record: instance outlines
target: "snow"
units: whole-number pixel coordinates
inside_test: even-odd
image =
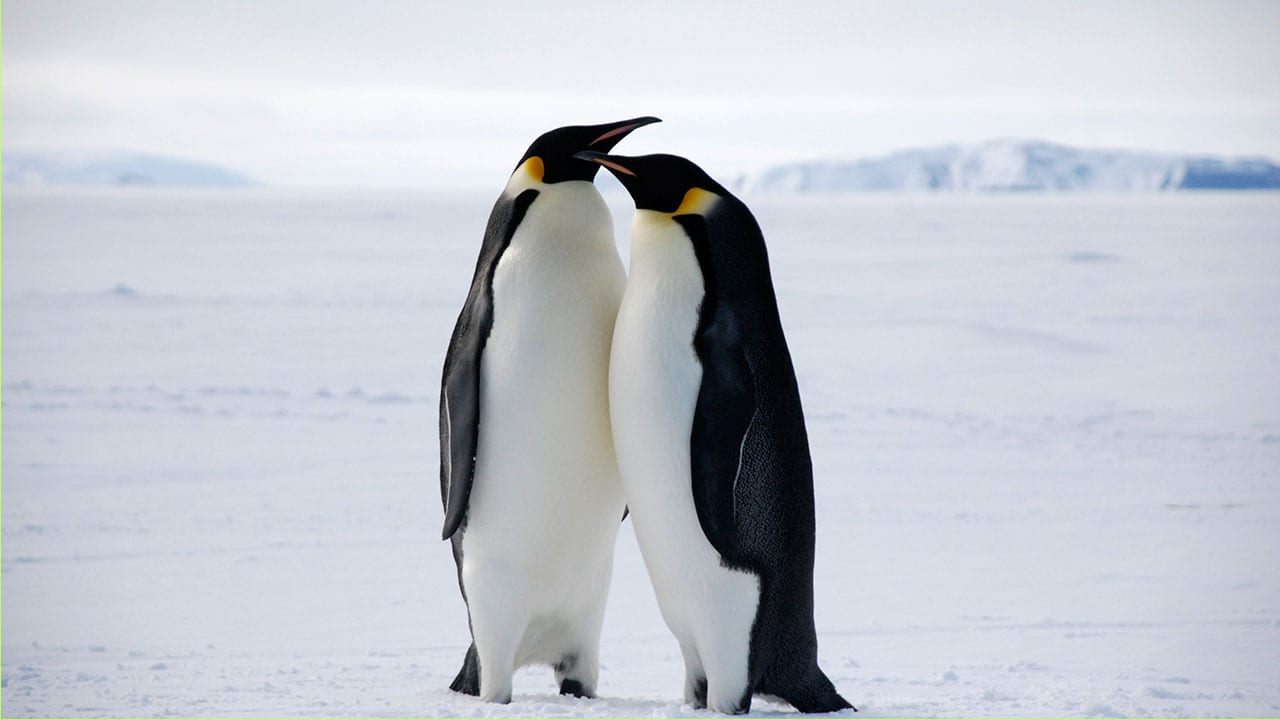
[[[1082,149],[1036,140],[1008,138],[967,145],[955,145],[898,151],[885,157],[851,162],[827,160],[781,164],[744,179],[739,186],[751,193],[823,193],[873,191],[1030,192],[1150,192],[1189,189],[1280,189],[1280,166],[1263,159],[1226,159],[1131,151]]]
[[[3,716],[708,716],[683,705],[679,650],[660,618],[628,521],[621,531],[602,647],[601,699],[559,698],[547,668],[520,671],[512,706],[490,706],[447,691],[469,637],[448,546],[440,541],[435,428],[439,368],[492,196],[167,190],[63,191],[5,189],[3,262]],[[750,199],[769,240],[777,291],[806,406],[817,479],[816,613],[821,664],[862,716],[1273,716],[1280,712],[1280,196],[1229,194],[1184,196],[876,196]],[[625,199],[611,197],[617,228],[630,227]],[[757,700],[753,715],[785,715],[791,708]]]

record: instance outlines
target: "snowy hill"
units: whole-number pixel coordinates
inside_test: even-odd
[[[1198,189],[1280,189],[1280,166],[1263,159],[1224,159],[1123,151],[1081,149],[1034,140],[1002,139],[967,146],[957,145],[900,151],[881,158],[853,161],[813,161],[778,165],[743,180],[738,189],[750,192],[813,193],[880,191],[1034,192],[1110,191],[1115,192],[1147,192]]]
[[[242,174],[213,164],[167,157],[130,153],[67,153],[5,152],[3,158],[3,182],[7,185],[119,185],[214,187],[252,185],[253,181]]]

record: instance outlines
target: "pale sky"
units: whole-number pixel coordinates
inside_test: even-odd
[[[622,3],[543,0],[528,2],[111,1],[7,0],[3,5],[3,143],[6,150],[130,150],[215,162],[272,184],[498,188],[531,139],[548,128],[653,114],[666,122],[640,130],[618,147],[618,153],[674,152],[688,156],[722,178],[791,159],[864,157],[909,147],[1017,136],[1088,146],[1280,158],[1280,2],[939,2],[740,2]]]

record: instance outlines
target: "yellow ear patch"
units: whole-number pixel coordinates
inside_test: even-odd
[[[704,214],[720,196],[696,186],[688,190],[678,208],[674,211],[673,215],[696,214]]]
[[[544,176],[545,168],[543,161],[537,156],[533,156],[526,160],[523,166],[526,173],[536,182],[541,182]]]

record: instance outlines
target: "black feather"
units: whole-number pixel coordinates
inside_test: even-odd
[[[481,358],[493,324],[493,277],[499,261],[532,202],[540,193],[530,188],[513,199],[502,196],[495,204],[490,216],[468,296],[454,328],[443,369],[440,411],[440,477],[444,519],[442,538],[449,539],[464,525],[474,472],[478,441]]]

